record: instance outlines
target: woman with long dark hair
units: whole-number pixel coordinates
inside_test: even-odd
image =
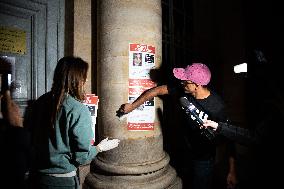
[[[34,152],[34,157],[31,177],[36,188],[59,188],[70,189],[79,188],[79,183],[76,175],[76,171],[79,165],[88,163],[96,156],[98,152],[106,151],[117,147],[119,143],[119,139],[108,140],[108,138],[104,139],[96,146],[91,145],[91,141],[93,137],[91,116],[87,106],[82,103],[84,99],[84,86],[86,81],[88,68],[88,63],[78,57],[65,57],[60,59],[55,69],[52,87],[50,91],[38,98],[33,104],[31,108],[31,112],[26,123],[31,127],[33,148]]]

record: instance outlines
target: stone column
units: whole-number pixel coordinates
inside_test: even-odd
[[[117,189],[121,188],[126,189],[178,189],[182,188],[181,179],[177,177],[176,172],[169,164],[170,159],[168,155],[163,149],[163,139],[159,121],[156,116],[155,121],[154,130],[150,131],[127,131],[126,120],[120,121],[116,116],[116,112],[122,103],[128,102],[128,94],[129,62],[128,54],[129,48],[129,43],[135,43],[153,45],[156,49],[156,67],[161,66],[162,48],[162,19],[161,0],[99,0],[98,11],[98,79],[99,112],[98,119],[99,136],[100,140],[106,137],[113,138],[119,138],[121,141],[119,147],[106,152],[100,153],[93,162],[91,168],[91,172],[86,178],[84,187],[90,189]],[[162,102],[157,98],[155,98],[155,109],[162,108]]]

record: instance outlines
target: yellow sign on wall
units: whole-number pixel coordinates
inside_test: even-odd
[[[0,26],[0,52],[7,53],[11,53],[22,54],[22,55],[26,53],[26,32],[22,30],[16,28]]]

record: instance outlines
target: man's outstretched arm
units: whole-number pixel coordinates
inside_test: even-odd
[[[169,94],[167,85],[160,85],[162,86],[158,86],[145,91],[132,103],[126,103],[121,105],[118,111],[125,114],[130,112],[132,111],[141,105],[146,101],[153,99],[155,97],[162,95]]]

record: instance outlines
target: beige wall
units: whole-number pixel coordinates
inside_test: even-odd
[[[78,56],[80,57],[89,63],[89,67],[88,78],[85,89],[87,93],[91,93],[91,72],[92,68],[91,67],[92,63],[91,58],[92,48],[91,50],[92,43],[91,36],[92,38],[91,23],[91,17],[92,19],[91,12],[91,0],[74,0],[74,35],[73,33],[74,41],[73,52],[74,56]],[[90,167],[89,165],[79,166],[79,174],[81,186],[82,188],[82,183],[83,183],[86,176],[90,171]]]
[[[80,57],[89,63],[90,68],[89,66],[88,80],[86,84],[86,91],[87,93],[91,93],[91,63],[92,65],[91,58],[91,44],[92,40],[91,39],[91,1],[93,0],[74,0],[74,48],[73,52],[75,56],[79,56]]]

